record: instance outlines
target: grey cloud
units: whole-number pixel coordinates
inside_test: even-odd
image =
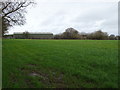
[[[66,2],[62,1],[61,3],[56,3],[58,2],[52,3],[48,2],[43,4],[44,3],[39,2],[40,6],[39,4],[35,9],[28,9],[28,14],[26,15],[27,19],[27,24],[22,27],[16,27],[18,28],[11,29],[11,32],[18,30],[22,30],[37,31],[52,32],[56,34],[59,33],[63,32],[66,28],[71,27],[72,27],[80,31],[81,32],[92,32],[95,30],[100,29],[102,28],[103,30],[109,32],[107,33],[112,33],[117,34],[117,14],[117,3],[97,3],[91,3],[83,2],[85,3],[75,2]]]

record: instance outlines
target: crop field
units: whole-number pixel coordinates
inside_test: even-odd
[[[2,78],[2,84],[3,88],[117,88],[118,86],[118,41],[116,40],[43,40],[11,39],[3,39],[2,62],[3,69]]]

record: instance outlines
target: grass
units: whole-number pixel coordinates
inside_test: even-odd
[[[118,41],[116,40],[36,40],[8,39],[4,39],[3,42],[3,61],[2,59],[3,65],[3,88],[61,88],[59,87],[68,88],[116,88],[119,86],[117,85],[118,79]]]

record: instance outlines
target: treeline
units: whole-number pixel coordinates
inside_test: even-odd
[[[81,32],[81,33],[76,30],[73,28],[69,28],[64,31],[66,32],[62,32],[64,33],[54,35],[54,39],[79,39],[83,40],[87,39],[96,40],[120,40],[120,36],[115,36],[114,34],[108,35],[108,33],[106,32],[102,32],[104,31],[100,30],[90,33]]]

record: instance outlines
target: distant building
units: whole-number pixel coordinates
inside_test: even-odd
[[[4,35],[4,38],[11,39],[13,38],[13,35]]]
[[[53,39],[53,33],[49,33],[35,32],[15,32],[12,37],[12,38],[17,39]],[[10,37],[9,36],[9,38],[10,38]]]

